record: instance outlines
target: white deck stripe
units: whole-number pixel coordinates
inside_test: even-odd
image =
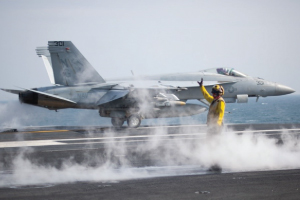
[[[67,145],[78,144],[102,143],[111,142],[107,140],[121,139],[144,138],[166,137],[170,137],[189,136],[196,136],[194,135],[201,136],[207,134],[205,133],[190,133],[186,134],[177,134],[145,135],[127,136],[107,137],[85,138],[66,139],[62,139],[40,140],[34,140],[22,141],[18,141],[0,142],[0,148],[17,147],[25,147],[44,146]],[[254,130],[244,131],[233,131],[230,133],[257,133],[276,132],[281,132],[281,134],[284,134],[284,132],[289,131],[300,131],[300,129],[275,129],[271,130],[258,130],[252,131]],[[66,143],[66,142],[71,141],[81,141],[83,140],[87,142],[70,143]],[[94,140],[105,140],[107,141],[92,141]],[[147,141],[145,140],[134,140],[137,141]],[[271,133],[269,134],[266,135],[275,135]]]
[[[17,147],[28,147],[41,146],[45,146],[62,145],[66,145],[63,143],[61,143],[54,140],[37,140],[33,141],[14,141],[4,142],[0,142],[0,148]]]

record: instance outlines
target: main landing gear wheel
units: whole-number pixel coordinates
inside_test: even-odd
[[[136,128],[140,126],[141,122],[141,120],[139,116],[137,115],[132,115],[127,119],[127,123],[130,128]]]
[[[111,118],[111,122],[113,126],[118,128],[122,127],[122,126],[124,123],[124,119],[118,118]]]

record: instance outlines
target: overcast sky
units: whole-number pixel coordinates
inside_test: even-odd
[[[35,50],[36,46],[46,46],[49,40],[71,40],[96,69],[103,78],[111,78],[131,75],[130,69],[139,75],[180,72],[190,72],[217,67],[232,67],[251,76],[260,77],[292,87],[299,94],[300,79],[299,75],[300,51],[300,0],[263,0],[233,1],[169,0],[148,1],[136,0],[105,1],[97,0],[71,1],[53,0],[49,1],[31,0],[0,0],[0,25],[1,29],[0,46],[1,65],[0,70],[0,88],[14,88],[18,86],[28,88],[51,85],[41,58],[36,55]],[[16,95],[0,92],[0,100],[10,100],[17,99]]]

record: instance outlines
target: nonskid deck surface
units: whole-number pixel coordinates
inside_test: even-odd
[[[91,126],[85,127],[24,127],[13,130],[7,129],[0,133],[0,148],[1,164],[0,199],[37,199],[44,198],[67,199],[97,199],[101,198],[112,199],[184,199],[202,198],[215,199],[228,197],[228,199],[247,199],[260,198],[264,199],[285,198],[295,198],[300,196],[299,162],[285,165],[281,163],[252,161],[245,168],[235,165],[231,166],[229,160],[234,158],[241,159],[245,163],[248,159],[238,157],[244,154],[251,159],[258,154],[274,155],[278,154],[278,160],[285,162],[285,157],[296,156],[291,153],[298,149],[288,150],[291,146],[284,146],[292,142],[297,143],[300,132],[300,124],[230,124],[225,127],[217,147],[208,150],[205,125],[144,126],[135,129],[125,127],[119,128]],[[212,153],[211,157],[221,154],[229,159],[221,159],[220,163],[224,164],[222,172],[212,172],[207,170],[211,164],[210,159],[201,157],[209,157],[214,150],[217,154]],[[250,147],[251,151],[249,156],[247,151]],[[233,152],[232,145],[237,147]],[[206,155],[200,153],[207,150]],[[228,149],[229,155],[224,154]],[[258,152],[253,153],[257,148]]]

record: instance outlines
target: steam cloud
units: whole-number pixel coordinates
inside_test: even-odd
[[[105,145],[105,156],[100,158],[95,155],[86,155],[86,163],[79,164],[74,162],[72,158],[65,160],[59,168],[53,166],[37,164],[25,156],[32,154],[32,150],[28,149],[23,150],[14,160],[13,169],[12,174],[2,174],[0,181],[0,186],[5,187],[11,185],[26,185],[52,183],[63,183],[79,181],[111,181],[142,178],[174,175],[192,173],[185,169],[191,168],[199,174],[204,173],[207,168],[214,164],[219,164],[225,172],[238,171],[261,170],[291,169],[300,167],[300,155],[299,138],[287,132],[282,132],[281,139],[271,138],[261,134],[248,133],[241,135],[237,135],[231,131],[224,132],[220,137],[209,140],[205,138],[205,134],[200,134],[192,135],[185,139],[178,137],[171,139],[167,136],[165,129],[161,128],[145,141],[134,143],[137,145],[127,145],[124,139],[119,140],[113,139],[114,133],[105,136],[110,137],[109,141]],[[136,167],[132,162],[131,153],[138,154],[145,159],[151,160],[152,166],[146,166]],[[92,160],[98,164],[92,166],[88,164]],[[188,131],[184,133],[193,133]]]
[[[218,164],[222,167],[224,172],[240,171],[261,170],[291,169],[300,167],[300,153],[299,138],[291,133],[283,131],[280,139],[268,137],[263,134],[256,134],[249,132],[242,135],[237,135],[232,131],[228,130],[219,137],[212,140],[207,140],[204,133],[196,133],[192,130],[186,129],[182,134],[192,134],[188,136],[179,136],[172,138],[168,137],[166,130],[162,127],[155,132],[151,132],[151,137],[134,143],[129,143],[124,139],[114,139],[113,136],[119,136],[118,133],[108,132],[105,136],[110,139],[104,145],[105,149],[102,154],[91,154],[87,151],[84,156],[84,162],[78,163],[72,157],[65,159],[59,167],[47,164],[37,163],[34,159],[34,149],[24,147],[20,153],[16,156],[13,162],[12,171],[4,171],[4,166],[0,162],[0,187],[6,187],[16,185],[30,185],[52,183],[50,184],[65,183],[79,181],[101,181],[103,182],[152,177],[191,174],[193,173],[202,174],[213,164]],[[12,127],[16,128],[30,125],[34,123],[40,124],[42,119],[56,118],[56,113],[47,110],[26,105],[21,105],[17,102],[13,102],[6,104],[0,104],[0,127]],[[90,119],[91,112],[79,115],[77,120],[71,119],[77,123],[86,123],[85,119]],[[159,119],[159,124],[167,124],[171,121]],[[91,118],[99,120],[98,112]],[[181,124],[185,124],[187,118],[181,118]],[[198,118],[194,118],[192,124],[199,123]],[[98,137],[97,133],[90,133],[92,137]],[[87,148],[94,148],[93,144],[87,144]],[[59,112],[62,113],[62,118],[70,115]],[[22,140],[21,135],[19,140]]]
[[[12,101],[8,102],[0,102],[0,130],[4,128],[15,128],[17,129],[30,126],[54,126],[52,125],[60,126],[58,125],[67,126],[95,125],[110,125],[110,119],[104,118],[100,118],[99,115],[98,110],[86,110],[64,109],[60,110],[57,112],[43,108],[38,107],[26,104],[22,104],[17,101]]]

